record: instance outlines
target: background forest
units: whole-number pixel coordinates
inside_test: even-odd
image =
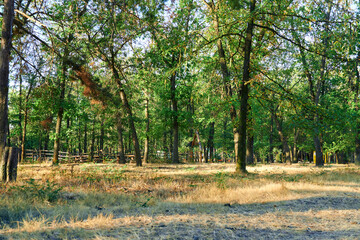
[[[58,1],[16,0],[10,67],[8,146],[21,146],[24,154],[26,149],[54,149],[53,163],[58,164],[58,151],[66,151],[74,153],[116,152],[120,162],[125,163],[125,154],[133,154],[138,166],[145,162],[163,161],[175,163],[198,160],[203,161],[235,160],[238,171],[246,171],[245,166],[257,162],[295,162],[316,159],[316,165],[321,166],[327,161],[347,162],[354,161],[360,165],[360,122],[359,118],[360,4],[358,0],[260,0],[239,1],[233,0],[182,0],[174,1],[152,0]]]

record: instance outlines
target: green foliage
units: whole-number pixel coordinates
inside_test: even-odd
[[[226,172],[222,172],[221,171],[217,172],[214,176],[214,179],[216,183],[218,188],[223,189],[223,190],[227,188],[227,180],[229,176],[228,175]]]
[[[23,198],[31,202],[36,202],[38,201],[48,203],[53,203],[57,201],[59,199],[61,191],[64,187],[58,187],[58,185],[54,182],[47,180],[45,185],[41,184],[42,183],[37,183],[35,179],[30,179],[23,185],[11,187],[10,192],[11,194],[16,196],[17,197]]]

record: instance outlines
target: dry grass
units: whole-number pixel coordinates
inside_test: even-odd
[[[262,165],[248,168],[249,173],[245,175],[234,174],[235,165],[231,164],[194,164],[170,165],[148,164],[141,168],[130,165],[102,164],[64,165],[57,167],[43,165],[20,165],[18,182],[0,186],[0,192],[3,196],[0,202],[0,219],[2,226],[0,237],[15,239],[140,239],[146,238],[161,239],[191,238],[196,237],[212,239],[229,239],[246,238],[255,239],[273,235],[286,240],[289,233],[294,239],[317,238],[316,231],[328,234],[329,238],[357,239],[360,235],[356,235],[360,226],[360,170],[354,166],[340,165],[319,168],[297,165]],[[61,187],[60,193],[55,192]]]

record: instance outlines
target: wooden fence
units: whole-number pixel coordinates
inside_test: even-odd
[[[97,163],[106,162],[114,162],[118,161],[118,152],[112,152],[112,153],[100,151],[95,151],[91,160],[90,153],[72,153],[60,151],[58,157],[60,163],[78,163],[93,162]],[[41,162],[52,161],[54,153],[55,151],[51,150],[25,149],[25,162]],[[171,154],[161,151],[157,152],[149,155],[150,162],[171,162]],[[194,153],[192,157],[187,153],[178,154],[181,162],[200,162],[199,155]],[[135,157],[134,154],[125,154],[125,158],[126,162],[130,162],[134,160]],[[204,159],[202,156],[202,162]],[[223,162],[229,162],[229,160]],[[218,162],[222,162],[221,160]]]
[[[50,161],[53,159],[54,151],[52,150],[43,150],[25,149],[25,162],[39,162]],[[60,163],[74,163],[91,162],[90,153],[71,153],[67,152],[59,151],[59,159]],[[104,153],[100,151],[97,151],[93,153],[92,162],[98,162],[96,163],[107,161],[117,161],[118,155],[117,153]],[[125,157],[128,162],[134,159],[134,155],[130,154],[126,154]]]

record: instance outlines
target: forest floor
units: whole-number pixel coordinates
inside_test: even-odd
[[[360,239],[360,169],[352,165],[328,165],[322,168],[316,168],[311,165],[288,165],[276,164],[251,166],[247,168],[249,173],[244,175],[234,174],[235,165],[227,163],[195,164],[146,164],[142,166],[110,164],[101,164],[61,165],[55,168],[47,164],[24,164],[19,166],[17,182],[0,185],[0,239]]]

